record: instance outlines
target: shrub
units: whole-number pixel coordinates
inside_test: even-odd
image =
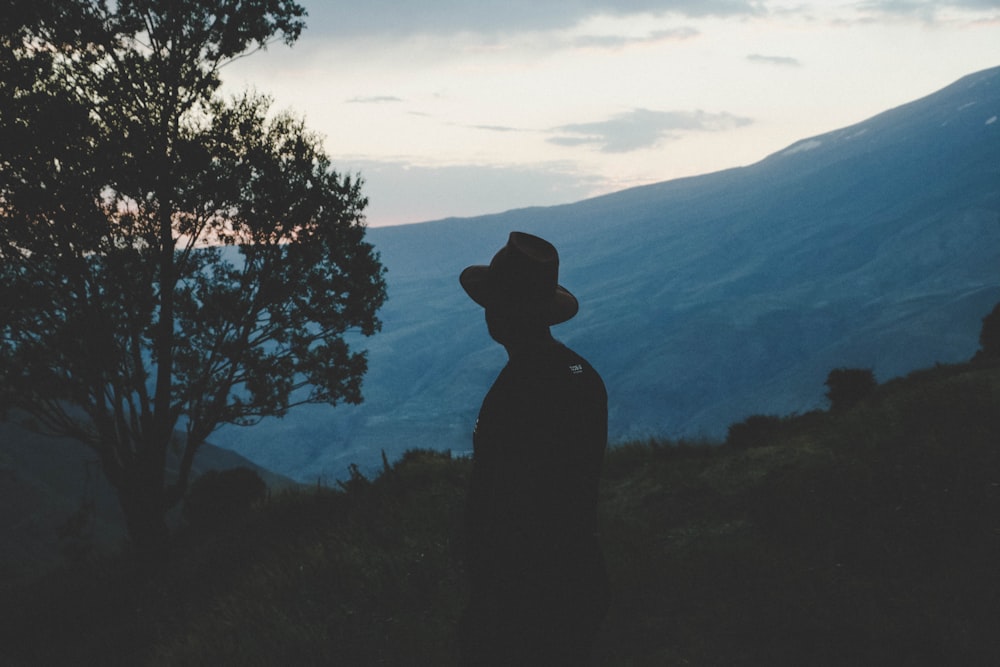
[[[877,385],[872,369],[848,368],[838,368],[829,372],[825,385],[829,388],[826,395],[830,402],[832,410],[838,411],[852,407],[871,394]]]
[[[58,526],[57,530],[60,551],[71,565],[79,566],[88,563],[93,557],[95,549],[94,539],[96,519],[96,502],[92,499],[81,499],[80,507]]]
[[[192,483],[187,495],[182,512],[185,519],[193,526],[199,528],[217,527],[244,514],[252,507],[266,498],[268,487],[258,473],[246,467],[239,467],[225,471],[209,470]]]
[[[741,422],[732,424],[728,428],[726,440],[726,444],[738,448],[747,448],[763,446],[770,443],[781,426],[782,422],[779,417],[771,415],[752,415]]]
[[[978,361],[990,359],[1000,359],[1000,303],[998,303],[989,314],[984,317],[982,321],[982,326],[979,338],[980,348],[975,355],[974,360]]]

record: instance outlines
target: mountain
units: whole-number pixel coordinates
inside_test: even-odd
[[[562,255],[561,282],[581,299],[581,313],[553,333],[590,360],[604,377],[610,394],[610,440],[650,437],[720,437],[731,423],[754,413],[785,414],[825,406],[823,382],[833,367],[867,367],[882,381],[934,363],[967,359],[975,352],[982,318],[1000,298],[1000,67],[966,76],[941,91],[849,127],[800,141],[750,166],[636,188],[564,206],[517,210],[497,215],[368,230],[388,270],[389,300],[382,312],[383,332],[359,343],[371,351],[363,406],[309,406],[250,428],[227,427],[214,435],[214,443],[236,450],[268,468],[304,481],[344,478],[350,462],[368,469],[413,447],[467,451],[480,399],[505,361],[504,351],[488,338],[481,310],[466,297],[456,278],[465,265],[488,262],[512,229],[534,233],[553,241]]]

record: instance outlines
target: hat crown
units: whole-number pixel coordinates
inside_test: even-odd
[[[514,308],[526,313],[534,313],[548,324],[557,324],[572,318],[578,312],[578,302],[570,292],[558,284],[559,256],[554,246],[544,239],[521,232],[511,232],[507,244],[498,251],[489,265],[476,265],[467,267],[460,275],[460,283],[470,297],[481,306],[488,308]]]
[[[507,245],[497,252],[490,264],[489,280],[494,293],[505,293],[512,297],[533,301],[550,299],[557,289],[559,262],[558,253],[552,244],[538,237],[519,232],[511,232]]]

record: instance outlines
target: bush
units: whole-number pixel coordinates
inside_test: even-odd
[[[210,470],[199,477],[191,486],[186,497],[182,513],[185,519],[195,528],[215,528],[246,513],[250,508],[264,500],[267,495],[267,486],[258,473],[245,466],[224,471]]]
[[[980,348],[975,355],[974,360],[979,361],[991,359],[1000,359],[1000,303],[998,303],[989,314],[984,317],[982,321],[982,326],[979,338]]]
[[[839,368],[830,371],[825,384],[828,388],[826,395],[830,401],[832,410],[837,411],[851,408],[872,393],[877,385],[872,369],[848,368]]]
[[[763,446],[771,442],[783,423],[779,417],[771,415],[752,415],[741,422],[732,424],[728,428],[726,440],[726,444],[738,448],[747,448]]]

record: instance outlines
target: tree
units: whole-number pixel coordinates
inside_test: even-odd
[[[318,138],[290,115],[270,113],[268,99],[249,93],[228,101],[218,97],[220,67],[279,38],[291,45],[302,29],[303,8],[288,0],[17,0],[19,23],[7,17],[2,25],[0,162],[0,407],[28,412],[46,431],[74,437],[98,453],[104,473],[118,493],[131,539],[141,556],[164,554],[168,537],[164,514],[182,498],[195,454],[211,433],[222,424],[251,424],[304,403],[360,402],[366,355],[351,349],[343,337],[354,330],[369,337],[381,327],[375,314],[385,299],[384,271],[365,234],[361,180],[336,173]],[[178,473],[167,477],[167,453],[173,447],[181,454]]]
[[[773,415],[751,415],[744,420],[730,425],[727,430],[726,444],[738,448],[744,449],[769,445],[780,431],[782,424],[781,418]]]
[[[974,357],[976,361],[992,359],[1000,359],[1000,302],[994,306],[991,312],[982,319],[982,326],[979,338],[980,348]]]
[[[877,386],[872,369],[848,368],[839,368],[830,371],[825,384],[828,388],[826,396],[830,401],[832,410],[838,411],[852,407],[870,394]]]

